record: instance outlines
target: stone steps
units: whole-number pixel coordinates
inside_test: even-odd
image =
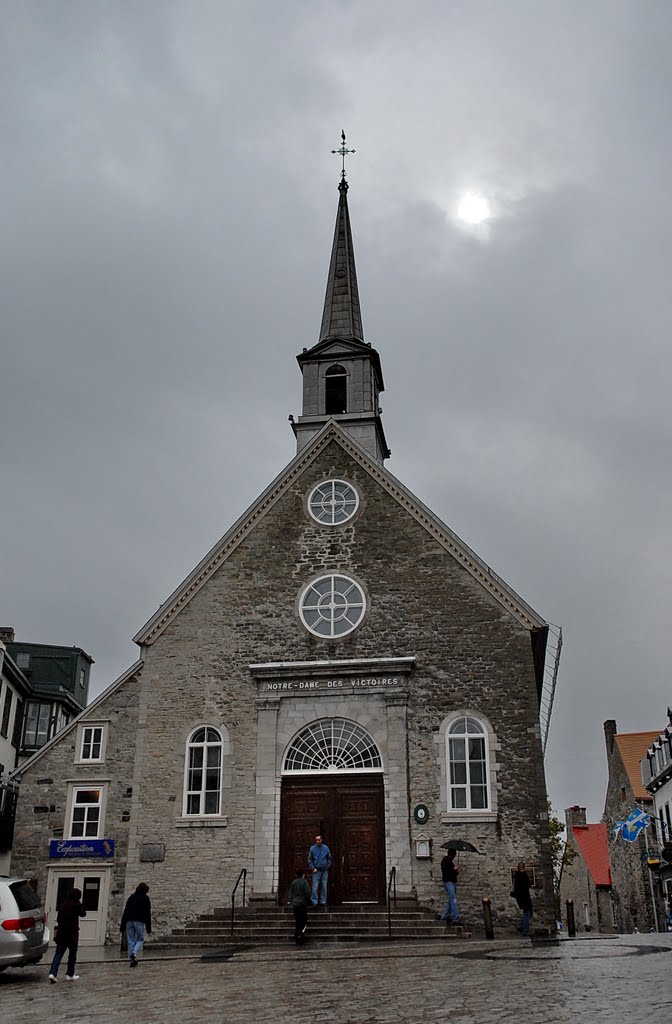
[[[154,947],[174,948],[184,946],[204,949],[232,945],[284,945],[292,938],[293,920],[292,908],[255,904],[236,909],[233,938],[230,929],[231,909],[217,908],[210,914],[201,916],[154,943]],[[354,942],[381,941],[390,939],[387,908],[383,905],[346,905],[323,911],[309,910],[307,939],[314,942]],[[396,940],[445,939],[464,937],[468,934],[462,927],[452,928],[437,920],[429,910],[412,905],[392,911],[392,938]]]

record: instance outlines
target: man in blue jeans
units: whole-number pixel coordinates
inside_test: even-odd
[[[139,964],[139,956],[143,948],[145,932],[151,933],[151,903],[148,896],[149,886],[145,883],[140,883],[133,894],[127,899],[120,926],[120,932],[126,932],[128,944],[129,967],[134,968]]]
[[[321,835],[316,835],[315,842],[309,849],[308,867],[313,870],[311,903],[315,907],[320,905],[326,908],[327,900],[327,890],[328,872],[332,862],[331,853],[328,846],[324,843]]]
[[[453,863],[457,852],[453,849],[448,849],[441,862],[442,878],[442,885],[447,896],[447,900],[443,911],[440,919],[453,924],[460,924],[459,911],[456,896],[456,888],[459,868]]]

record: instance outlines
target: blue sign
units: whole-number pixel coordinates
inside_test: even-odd
[[[50,858],[84,858],[93,857],[110,858],[114,856],[115,841],[111,839],[87,839],[83,838],[67,840],[59,839],[50,840],[49,851]]]

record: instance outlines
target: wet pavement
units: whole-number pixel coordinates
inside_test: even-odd
[[[242,950],[224,949],[203,959],[200,951],[153,952],[148,944],[145,957],[137,969],[130,969],[115,948],[82,950],[78,966],[80,982],[66,984],[62,966],[57,985],[47,983],[48,963],[23,971],[9,970],[0,975],[0,1017],[12,1024],[81,1024],[132,1021],[142,1024],[186,1024],[193,1021],[251,1024],[438,1024],[508,1024],[565,1024],[607,1022],[612,1016],[672,1020],[672,934],[642,934],[627,936],[589,937],[536,946],[525,940],[467,941],[313,946]]]

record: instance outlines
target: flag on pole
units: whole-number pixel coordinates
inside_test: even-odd
[[[624,840],[628,842],[633,842],[637,839],[641,832],[649,826],[650,822],[650,816],[647,812],[635,808],[625,820],[617,822],[613,830],[614,833],[619,833]]]

